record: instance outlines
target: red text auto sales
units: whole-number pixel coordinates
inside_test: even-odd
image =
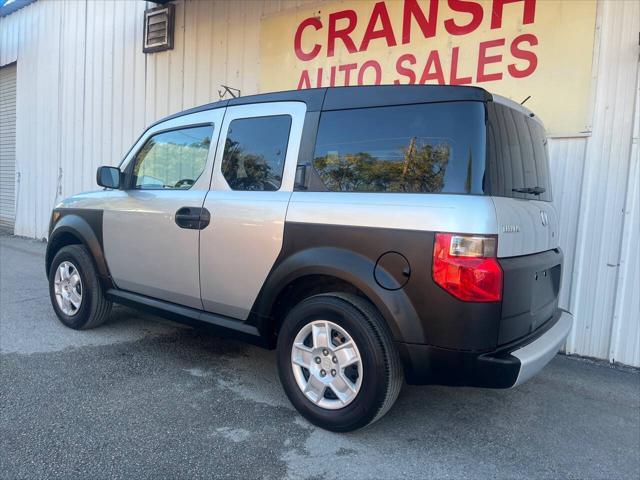
[[[393,24],[387,5],[395,0],[372,3],[368,18],[359,18],[355,10],[347,9],[330,13],[325,22],[318,17],[309,17],[300,22],[295,31],[294,42],[295,55],[301,62],[313,62],[314,67],[302,68],[297,89],[317,87],[380,84],[383,78],[394,78],[394,84],[446,84],[459,85],[497,81],[506,77],[523,78],[533,75],[538,65],[536,49],[540,39],[525,28],[510,39],[501,33],[505,9],[518,7],[523,27],[534,24],[536,13],[536,0],[497,0],[487,3],[471,0],[403,0],[400,22]],[[417,40],[429,39],[444,34],[451,36],[452,48],[429,50],[419,53],[399,53],[394,61],[380,63],[374,58],[358,62],[344,62],[350,54],[366,52],[372,47],[399,47]],[[486,16],[490,16],[490,32],[495,31],[495,38],[479,42],[473,47],[473,51],[461,51],[462,46],[455,46],[455,37],[467,35],[479,29]],[[340,47],[348,53],[341,56],[343,63],[325,67],[316,67],[318,59],[334,57]],[[322,43],[307,39],[312,31],[321,33]],[[368,22],[363,34],[355,35],[356,26],[363,21]],[[462,65],[461,58],[473,58],[473,54],[478,62]],[[457,14],[454,19],[447,11],[443,18],[444,5]],[[393,68],[392,76],[386,69]]]

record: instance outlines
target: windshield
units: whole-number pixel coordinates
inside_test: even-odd
[[[522,112],[498,103],[487,102],[487,160],[485,169],[484,190],[485,194],[506,197],[551,201],[551,187],[546,136],[542,125]]]

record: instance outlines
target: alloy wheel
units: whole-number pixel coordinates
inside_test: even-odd
[[[72,316],[77,313],[82,303],[83,287],[79,272],[73,263],[66,261],[61,262],[56,270],[54,281],[54,289],[56,301],[58,306],[63,313],[68,316]]]
[[[332,322],[324,320],[316,320],[306,325],[299,331],[294,340],[291,353],[291,365],[297,385],[306,397],[315,404],[322,408],[332,410],[343,408],[355,400],[361,387],[363,375],[363,362],[356,343],[344,328]]]

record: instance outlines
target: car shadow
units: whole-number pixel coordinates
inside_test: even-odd
[[[504,430],[513,432],[514,425],[536,416],[538,409],[535,405],[545,405],[549,400],[549,388],[555,384],[544,371],[540,376],[516,390],[498,390],[457,387],[404,385],[395,406],[382,419],[365,429],[349,435],[364,436],[387,435],[391,432],[402,437],[406,436],[406,426],[441,437],[454,437],[463,434]],[[286,408],[291,411],[291,421],[301,421],[286,397],[278,379],[275,351],[260,348],[223,335],[208,328],[187,327],[125,307],[117,307],[109,322],[109,328],[117,327],[131,320],[132,316],[147,322],[161,322],[166,325],[175,325],[175,332],[158,337],[152,341],[175,344],[176,348],[163,349],[163,355],[175,355],[175,365],[187,374],[206,382],[208,378],[217,378],[217,385],[234,392],[243,399]],[[558,398],[558,392],[551,397]],[[554,370],[553,363],[548,369]]]

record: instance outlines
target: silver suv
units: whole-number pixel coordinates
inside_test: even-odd
[[[277,351],[279,374],[287,396],[302,415],[317,425],[337,432],[358,429],[378,419],[392,406],[403,383],[508,388],[521,384],[541,369],[562,346],[573,322],[570,314],[557,308],[563,256],[558,246],[558,216],[552,204],[545,132],[535,115],[519,105],[477,88],[453,86],[377,86],[319,89],[256,95],[206,105],[165,118],[147,129],[117,167],[100,167],[96,182],[105,189],[68,198],[53,210],[46,259],[52,305],[61,322],[74,329],[94,328],[107,318],[112,302],[124,303],[191,324],[207,325]]]

